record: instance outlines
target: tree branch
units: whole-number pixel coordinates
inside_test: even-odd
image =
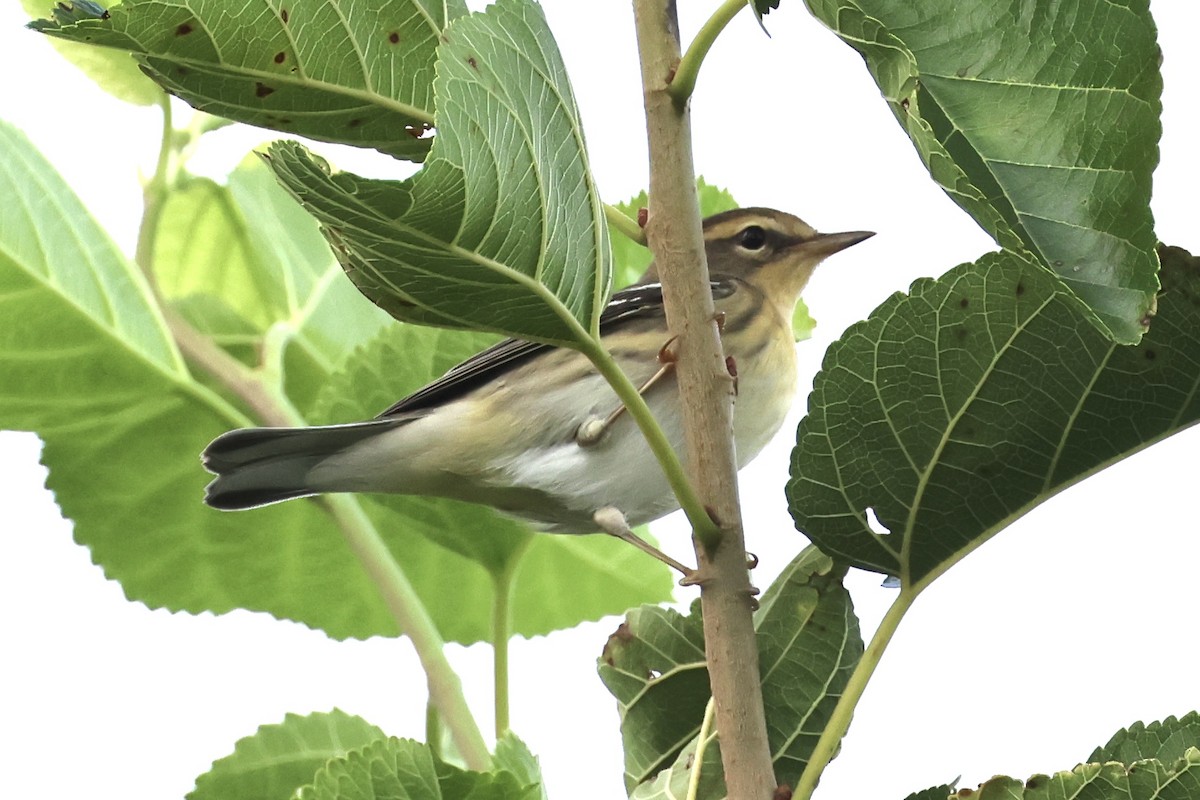
[[[750,590],[736,482],[736,461],[732,438],[732,383],[727,370],[714,313],[694,180],[688,104],[675,102],[669,87],[681,60],[674,0],[633,0],[642,69],[650,155],[650,212],[646,231],[662,282],[667,319],[679,347],[677,371],[691,479],[720,528],[717,541],[695,541],[698,561],[705,578],[702,589],[706,650],[728,796],[747,800],[772,798],[776,786],[767,738],[750,601]]]

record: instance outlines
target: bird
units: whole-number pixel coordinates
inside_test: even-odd
[[[217,477],[206,488],[205,504],[224,511],[244,510],[322,493],[382,493],[434,496],[485,504],[540,531],[564,534],[610,533],[644,550],[687,575],[695,572],[638,537],[631,529],[680,508],[666,477],[631,416],[587,357],[570,348],[512,338],[481,351],[368,421],[312,427],[257,427],[232,430],[214,439],[202,453],[202,465]],[[704,244],[724,351],[736,366],[733,431],[739,470],[752,460],[779,430],[794,398],[798,378],[792,318],[803,288],[821,260],[875,235],[867,231],[820,233],[795,215],[755,206],[720,213],[703,220]],[[685,456],[684,433],[660,283],[653,263],[638,283],[614,293],[599,318],[601,341],[640,392],[677,453]]]

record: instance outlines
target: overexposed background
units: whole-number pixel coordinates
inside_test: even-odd
[[[1192,430],[1108,470],[1035,510],[929,588],[900,628],[820,789],[819,798],[898,797],[960,775],[967,786],[1001,772],[1019,776],[1071,767],[1121,726],[1200,708],[1194,637],[1199,551],[1193,497],[1199,434]],[[27,433],[0,432],[0,629],[4,633],[0,697],[0,760],[9,797],[117,797],[144,800],[181,796],[237,739],[286,714],[339,708],[362,715],[394,735],[423,737],[425,684],[406,640],[333,643],[317,632],[259,614],[177,616],[128,602],[76,544],[44,484],[37,437]],[[719,41],[703,71],[693,108],[697,170],[747,204],[772,206],[798,213],[821,230],[872,229],[879,236],[835,258],[819,271],[805,296],[819,323],[814,340],[801,345],[802,373],[810,380],[828,343],[892,292],[991,250],[991,241],[932,184],[858,58],[794,2],[768,17],[769,40],[745,11]],[[140,203],[138,170],[149,171],[157,148],[159,112],[125,106],[99,91],[24,25],[17,3],[0,5],[0,116],[27,131],[125,251],[132,252]],[[618,618],[512,645],[513,727],[540,757],[552,798],[622,797],[617,709],[595,675],[594,661]],[[606,200],[621,201],[645,187],[647,171],[640,89],[628,3],[544,2],[581,103],[594,171]],[[1164,133],[1153,203],[1162,240],[1200,251],[1195,191],[1200,169],[1195,143],[1200,4],[1153,0],[1164,56]],[[763,587],[805,541],[793,530],[781,493],[798,406],[776,444],[742,474],[749,547],[763,559],[755,580]],[[272,134],[242,127],[213,134],[192,166],[218,176]],[[490,649],[450,647],[485,729],[490,729]],[[867,636],[893,596],[873,574],[856,574],[849,581]],[[669,552],[688,553],[685,531],[670,518],[655,529]],[[370,155],[320,148],[340,167],[370,172]],[[688,36],[717,3],[681,3]]]

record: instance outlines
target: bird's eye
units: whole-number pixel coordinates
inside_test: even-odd
[[[738,233],[737,240],[739,246],[748,250],[755,251],[760,250],[766,243],[767,236],[765,231],[761,226],[753,225],[745,228]]]

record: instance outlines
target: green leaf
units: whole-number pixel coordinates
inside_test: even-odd
[[[609,638],[598,664],[600,677],[618,702],[625,756],[625,783],[628,790],[648,781],[674,761],[684,746],[698,734],[710,693],[699,599],[686,617],[671,609],[647,606],[630,611],[621,627]]]
[[[289,0],[283,4],[256,0],[233,4],[200,0],[180,4],[163,0],[126,0],[110,9],[106,18],[35,21],[31,26],[45,33],[73,41],[130,51],[144,71],[164,88],[200,110],[242,122],[322,140],[376,148],[395,157],[420,161],[430,149],[431,139],[426,134],[432,119],[435,51],[448,23],[467,12],[462,0],[355,0]]]
[[[311,784],[302,788],[296,796],[300,800],[465,800],[540,800],[542,796],[541,784],[528,782],[525,775],[499,769],[486,773],[463,770],[436,760],[426,745],[409,740],[391,738],[379,740],[327,763]]]
[[[767,728],[776,775],[781,783],[795,785],[814,746],[864,649],[848,595],[840,582],[846,573],[813,547],[807,547],[788,566],[765,594],[755,617]],[[668,609],[645,607],[629,613],[626,623],[609,640],[599,664],[600,676],[619,704],[626,761],[626,785],[629,790],[645,785],[636,796],[654,797],[687,780],[677,773],[691,769],[681,750],[695,746],[709,693],[699,601],[688,618]],[[701,784],[706,786],[721,770],[706,765]],[[724,796],[718,781],[701,796]]]
[[[1172,716],[1164,720],[1146,724],[1138,722],[1114,735],[1106,745],[1093,751],[1088,761],[1093,763],[1116,761],[1128,766],[1143,759],[1153,758],[1165,763],[1171,763],[1185,756],[1187,749],[1200,747],[1200,714],[1194,711],[1178,719]]]
[[[140,71],[136,62],[126,53],[100,49],[86,45],[53,38],[52,44],[56,51],[80,70],[103,90],[118,99],[136,105],[153,105],[163,97],[161,89]],[[52,0],[21,0],[22,7],[31,18],[36,18],[47,12],[53,4]]]
[[[560,56],[540,9],[521,0],[502,0],[483,13],[459,19],[444,35],[436,84],[439,135],[424,169],[407,182],[375,181],[344,173],[331,175],[328,168],[295,143],[277,143],[270,149],[270,161],[281,181],[322,224],[342,262],[361,291],[398,319],[443,327],[488,330],[535,340],[566,344],[581,341],[596,325],[609,285],[609,249],[602,211],[587,164],[579,117]]]
[[[612,229],[610,233],[613,256],[614,285],[619,289],[638,281],[651,263],[652,257],[649,249],[627,237],[618,230]],[[709,184],[700,175],[696,182],[701,217],[705,218],[724,211],[735,209],[738,205],[729,191]],[[626,202],[617,203],[614,207],[636,222],[640,211],[649,207],[648,193],[644,191]]]
[[[1103,5],[1075,0],[1047,5],[971,0],[949,4],[943,0],[896,3],[889,0],[806,0],[813,13],[862,54],[900,124],[910,136],[934,178],[1003,248],[1029,251],[1067,283],[1117,341],[1134,344],[1144,331],[1157,287],[1154,231],[1150,209],[1151,173],[1158,160],[1161,79],[1157,66],[1160,55],[1147,0]]]
[[[437,498],[372,495],[366,506],[424,601],[444,638],[466,643],[491,639],[494,584],[516,569],[510,594],[513,632],[525,636],[539,635],[624,611],[639,604],[661,602],[671,597],[671,576],[664,566],[613,537],[536,534],[527,526],[482,506]],[[328,380],[308,418],[315,423],[336,423],[370,418],[492,342],[492,336],[394,323],[367,346],[354,352]]]
[[[226,800],[237,797],[286,800],[300,788],[311,783],[316,773],[332,759],[345,757],[349,752],[386,738],[384,732],[361,718],[336,709],[328,713],[314,713],[304,716],[287,714],[282,724],[261,726],[254,734],[238,741],[231,754],[215,761],[211,769],[197,778],[195,789],[187,795],[188,800]]]
[[[262,333],[276,320],[288,316],[287,298],[279,289],[277,276],[269,274],[259,259],[250,238],[249,226],[226,188],[209,179],[193,179],[168,195],[163,205],[155,239],[154,266],[157,285],[163,296],[173,302],[185,303],[188,319],[202,331],[218,338],[243,335],[246,329]],[[208,302],[228,312],[236,322],[225,322],[223,315],[208,313]]]
[[[493,764],[498,771],[505,771],[516,777],[518,781],[526,785],[542,784],[542,777],[538,760],[529,750],[526,744],[509,730],[501,736],[496,744],[493,760]],[[544,786],[541,787],[540,800],[546,800]]]
[[[951,795],[949,800],[1055,800],[1059,798],[1086,798],[1090,800],[1191,800],[1200,795],[1200,751],[1192,747],[1180,759],[1170,764],[1151,759],[1140,761],[1128,768],[1118,763],[1096,764],[1082,764],[1069,771],[1056,772],[1053,776],[1036,775],[1024,781],[1002,776],[995,777],[975,789],[965,788]]]
[[[140,273],[122,258],[59,178],[25,139],[8,128],[0,128],[6,158],[0,174],[0,189],[9,200],[0,214],[0,301],[9,324],[0,337],[0,427],[35,431],[44,439],[50,484],[65,514],[75,521],[75,537],[129,596],[156,608],[221,613],[237,608],[263,611],[321,629],[334,638],[398,635],[394,620],[338,530],[316,501],[297,501],[238,514],[216,512],[200,502],[209,477],[198,465],[198,455],[208,442],[228,429],[252,423],[184,368]],[[282,349],[290,398],[306,407],[294,384],[313,394],[331,380],[328,364],[388,318],[365,302],[328,259],[298,260],[288,250],[317,234],[298,229],[283,237],[289,212],[308,220],[257,165],[235,174],[223,204],[237,212],[223,218],[256,220],[243,231],[249,267],[275,277],[281,294],[263,293],[286,318],[272,323],[263,344]],[[480,519],[462,535],[479,552],[515,550],[499,528],[527,550],[512,599],[515,631],[531,636],[669,597],[671,580],[661,566],[611,537],[538,537],[478,506],[432,512],[418,502],[414,513],[428,529]],[[362,501],[449,640],[470,642],[489,637],[492,579],[484,569],[424,537],[414,523],[376,502]],[[396,362],[417,364],[413,369],[388,368],[418,385],[439,374],[450,356],[433,365],[408,352]],[[369,375],[339,392],[371,402]],[[360,417],[372,415],[404,393],[399,388]],[[234,277],[220,291],[241,285]],[[272,195],[291,205],[276,207]]]
[[[954,785],[945,784],[933,787],[908,795],[904,800],[947,800],[955,791]]]
[[[272,367],[281,362],[285,391],[292,403],[305,408],[324,385],[326,378],[352,350],[375,337],[383,328],[392,324],[392,318],[364,299],[345,276],[313,218],[279,185],[260,157],[252,156],[243,161],[228,178],[227,190],[256,258],[249,264],[266,275],[265,290],[270,296],[262,299],[279,310],[262,334],[263,359]]]
[[[364,300],[346,279],[313,219],[281,188],[260,158],[250,155],[230,175],[225,186],[207,179],[189,178],[166,196],[156,227],[154,262],[159,292],[194,326],[251,366],[264,362],[270,370],[282,369],[286,392],[294,405],[310,405],[329,373],[351,350],[374,337],[391,318]]]
[[[50,470],[48,483],[65,515],[75,521],[74,536],[131,599],[172,610],[223,613],[236,608],[260,610],[320,628],[335,638],[397,633],[392,617],[335,528],[313,502],[293,503],[240,515],[216,512],[200,503],[207,476],[198,465],[197,454],[220,432],[251,422],[187,373],[140,273],[122,257],[55,172],[22,135],[0,123],[0,146],[7,155],[0,165],[0,193],[7,199],[0,214],[0,315],[13,322],[0,328],[0,428],[35,431],[45,442],[43,460]]]
[[[1178,248],[1163,248],[1163,290],[1155,323],[1138,348],[1117,346],[1092,327],[1062,284],[1037,266],[1011,253],[989,254],[976,263],[959,266],[939,280],[919,280],[908,295],[896,294],[830,348],[810,396],[808,416],[800,423],[787,492],[796,526],[824,551],[860,567],[898,576],[906,586],[925,584],[1035,505],[1109,464],[1193,424],[1200,416],[1200,398],[1195,391],[1200,355],[1200,273],[1196,260]],[[866,516],[871,508],[888,533],[873,532]]]
[[[750,5],[756,17],[761,24],[764,17],[770,13],[773,9],[778,9],[781,0],[750,0]]]
[[[694,797],[689,792],[691,776],[697,762],[698,739],[694,738],[685,745],[669,768],[661,771],[651,780],[638,785],[630,795],[630,800],[678,800],[683,797],[692,800],[723,800],[726,796],[719,742],[714,731],[706,738],[706,747],[700,760],[701,776]]]

